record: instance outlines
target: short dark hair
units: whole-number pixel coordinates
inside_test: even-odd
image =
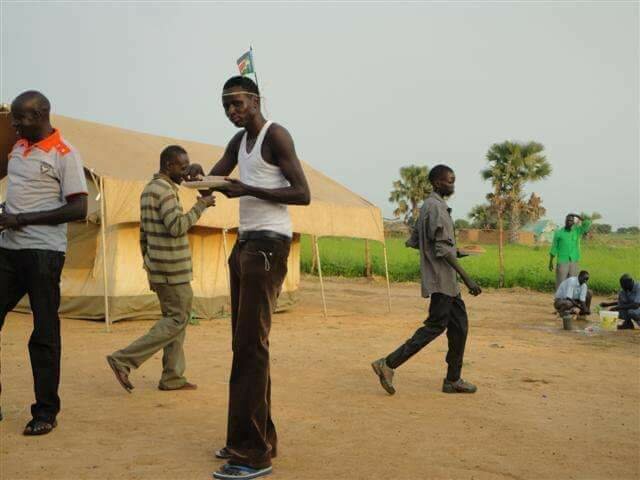
[[[627,286],[631,289],[633,288],[634,282],[633,278],[628,274],[626,273],[621,276],[619,280],[620,284],[623,289]]]
[[[235,87],[240,87],[249,93],[253,93],[259,96],[260,95],[259,90],[257,84],[253,80],[248,77],[242,76],[234,76],[227,80],[223,87],[223,91]]]
[[[182,147],[178,145],[170,145],[163,149],[160,155],[160,169],[164,170],[181,154],[187,154],[186,150]]]
[[[582,277],[586,275],[587,276],[589,276],[589,272],[585,270],[583,270],[579,272],[579,277]]]
[[[27,103],[33,103],[37,110],[46,114],[49,114],[51,109],[51,105],[49,101],[45,95],[38,91],[34,90],[29,90],[20,94],[13,100],[12,105],[22,104]]]
[[[433,167],[430,171],[428,177],[429,182],[432,184],[437,180],[441,179],[445,173],[453,173],[453,169],[448,166],[443,164],[440,164]]]

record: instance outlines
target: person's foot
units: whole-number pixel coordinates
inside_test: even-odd
[[[227,459],[231,458],[231,453],[227,448],[226,446],[222,448],[219,448],[221,449],[215,451],[215,457],[219,459]]]
[[[23,432],[23,435],[28,436],[35,436],[44,435],[50,433],[57,425],[57,421],[49,422],[42,420],[33,419],[27,423]]]
[[[219,470],[213,473],[213,478],[227,480],[252,479],[268,475],[272,473],[272,466],[258,469],[250,467],[225,463],[227,464],[222,465]]]
[[[635,328],[633,322],[630,320],[625,320],[622,324],[618,325],[617,328],[618,330],[633,329]]]
[[[175,388],[172,388],[161,385],[158,386],[158,389],[162,391],[167,391],[188,390],[195,390],[198,388],[196,384],[188,383],[190,382],[186,382],[183,385]]]
[[[383,388],[388,394],[392,395],[396,393],[393,383],[394,370],[386,364],[386,358],[382,358],[375,361],[371,364],[373,370],[379,378],[380,383]]]
[[[129,393],[131,393],[131,391],[134,387],[129,380],[128,373],[119,367],[113,357],[107,355],[106,359],[116,378],[120,385]]]
[[[445,393],[474,393],[477,391],[477,387],[471,383],[467,382],[461,378],[456,381],[451,381],[447,379],[444,379],[442,390]]]

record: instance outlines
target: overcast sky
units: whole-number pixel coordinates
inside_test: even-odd
[[[639,10],[637,2],[572,2],[304,3],[239,3],[95,2],[2,2],[0,100],[8,102],[24,89],[40,89],[51,99],[55,113],[146,132],[224,145],[235,131],[224,115],[219,97],[223,81],[238,72],[234,61],[253,43],[257,70],[269,117],[290,129],[301,158],[382,208],[388,218],[393,209],[387,198],[401,166],[447,163],[457,171],[458,188],[451,202],[454,218],[464,218],[472,206],[483,201],[490,186],[479,177],[489,145],[505,140],[534,140],[543,143],[554,172],[549,179],[527,187],[542,196],[550,218],[559,223],[568,211],[599,211],[614,226],[640,223],[639,83]],[[216,159],[192,159],[211,165]]]

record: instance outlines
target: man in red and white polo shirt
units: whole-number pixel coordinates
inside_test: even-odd
[[[36,401],[31,407],[32,420],[25,426],[24,435],[40,435],[48,433],[56,426],[56,417],[60,409],[58,390],[60,375],[61,341],[58,311],[60,303],[60,281],[67,245],[67,222],[85,219],[87,211],[87,187],[82,162],[79,154],[50,123],[50,103],[44,95],[36,91],[28,91],[19,95],[11,104],[11,120],[19,139],[9,155],[7,192],[4,212],[0,214],[0,329],[8,312],[12,310],[24,295],[28,294],[34,320],[34,328],[28,345],[32,368]]]

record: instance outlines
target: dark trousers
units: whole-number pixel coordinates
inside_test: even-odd
[[[578,300],[574,300],[569,298],[563,299],[554,299],[554,307],[559,314],[562,315],[575,308],[577,308],[581,311],[578,313],[583,314],[582,309]],[[592,300],[592,294],[591,290],[587,290],[587,293],[585,301],[586,308],[590,311],[591,304]]]
[[[627,328],[634,328],[632,320],[636,322],[640,327],[640,308],[635,309],[627,309],[619,311],[619,318],[625,321],[621,326]]]
[[[232,338],[233,360],[230,380],[227,445],[232,455],[230,463],[259,468],[271,466],[271,458],[275,457],[277,449],[277,435],[271,416],[271,388],[269,350],[269,334],[271,326],[271,316],[287,272],[287,261],[291,242],[269,239],[236,242],[229,260],[232,315]]]
[[[422,327],[418,328],[412,337],[387,357],[386,362],[390,368],[397,368],[446,330],[448,341],[448,351],[446,359],[448,365],[447,380],[457,381],[460,377],[468,329],[468,321],[465,304],[460,296],[454,297],[439,293],[433,293],[430,299],[429,314]]]
[[[35,402],[31,407],[32,418],[52,422],[60,410],[60,400],[58,390],[60,376],[61,340],[58,310],[60,303],[60,278],[65,259],[64,253],[55,251],[30,249],[18,250],[11,250],[0,248],[0,330],[6,316],[27,293],[33,314],[34,328],[28,344],[34,382]]]

